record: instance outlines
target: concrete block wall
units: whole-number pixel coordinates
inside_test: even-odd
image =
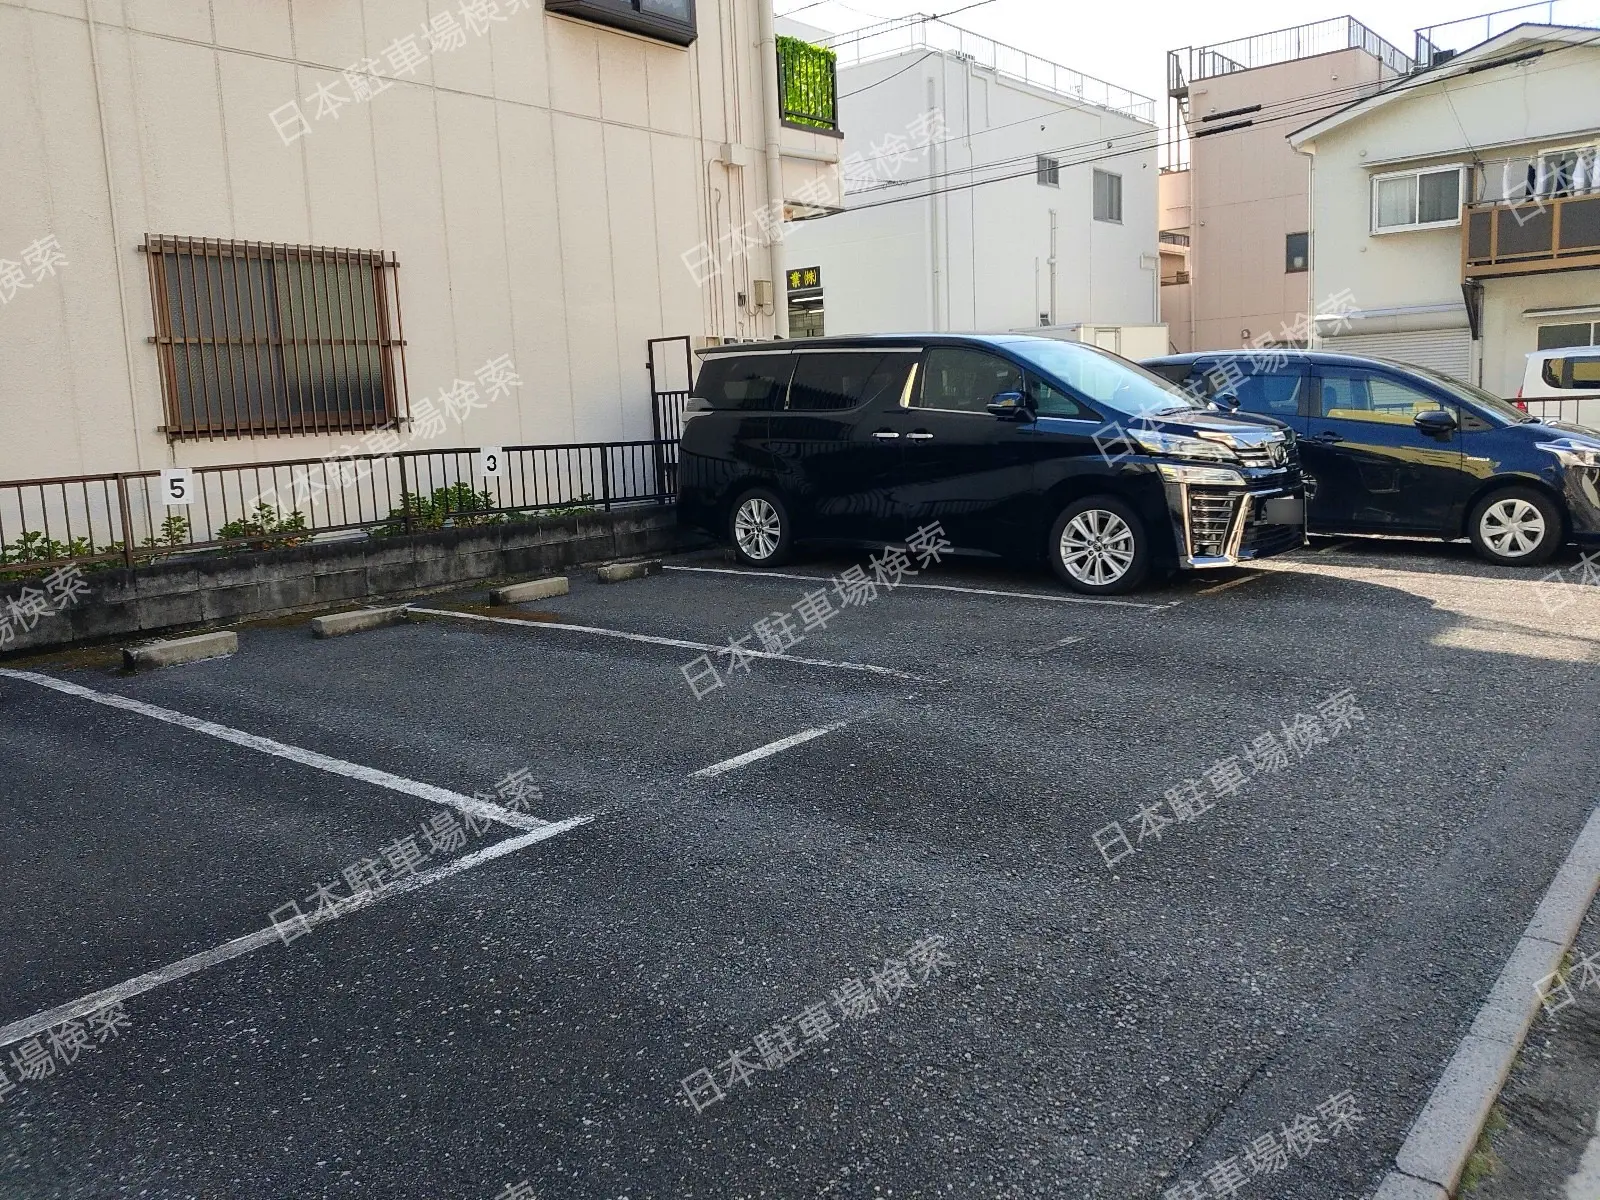
[[[653,508],[533,520],[382,538],[360,538],[272,550],[175,558],[139,567],[84,573],[89,592],[57,614],[40,617],[30,630],[11,620],[12,637],[0,650],[0,658],[127,636],[138,636],[314,610],[348,603],[400,597],[493,579],[534,576],[585,563],[669,552],[683,545],[673,509]],[[25,586],[40,587],[37,579],[0,582],[0,620]]]

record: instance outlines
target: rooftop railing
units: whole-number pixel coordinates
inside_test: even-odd
[[[917,49],[957,55],[1008,78],[1066,97],[1152,123],[1156,120],[1154,99],[928,16],[919,14],[900,21],[890,22],[829,41],[841,67],[859,65]]]
[[[1188,47],[1168,53],[1168,92],[1177,93],[1197,80],[1283,63],[1347,49],[1365,50],[1396,75],[1407,74],[1414,68],[1413,59],[1353,17],[1343,16],[1260,34],[1210,46]]]
[[[1419,69],[1437,65],[1460,53],[1523,24],[1539,24],[1600,29],[1600,3],[1595,0],[1541,0],[1537,2],[1494,11],[1431,26],[1419,28],[1415,31],[1415,58]]]

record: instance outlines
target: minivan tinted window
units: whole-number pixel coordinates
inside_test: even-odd
[[[693,394],[704,403],[691,407],[714,410],[770,411],[781,407],[793,368],[794,356],[790,354],[768,354],[764,355],[721,355],[709,357],[704,361]]]
[[[1003,358],[986,352],[955,347],[935,347],[928,352],[918,407],[984,413],[995,396],[1004,393],[1021,393],[1023,389],[1022,371],[1016,365]]]
[[[898,398],[916,356],[904,353],[803,353],[798,354],[789,396],[789,410],[794,411],[836,411]]]

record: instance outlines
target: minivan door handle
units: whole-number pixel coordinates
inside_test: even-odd
[[[1315,440],[1328,444],[1339,443],[1346,439],[1336,432],[1329,430],[1315,435]]]
[[[934,436],[932,433],[925,431],[914,431],[906,434],[907,440],[932,440]]]
[[[901,436],[898,432],[887,430],[879,430],[872,434],[873,438],[881,440],[896,440]]]

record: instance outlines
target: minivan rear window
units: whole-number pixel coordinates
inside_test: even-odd
[[[1553,358],[1546,360],[1541,374],[1546,385],[1557,388],[1589,389],[1600,388],[1600,357],[1574,357],[1568,358]],[[1570,383],[1567,375],[1570,367]]]
[[[793,354],[768,354],[764,355],[721,355],[709,357],[704,361],[693,391],[694,397],[705,403],[692,405],[696,410],[769,411],[782,407],[794,362]]]
[[[913,354],[863,353],[802,353],[798,355],[789,397],[789,410],[794,411],[837,411],[898,397],[902,392],[907,374],[915,359]]]

